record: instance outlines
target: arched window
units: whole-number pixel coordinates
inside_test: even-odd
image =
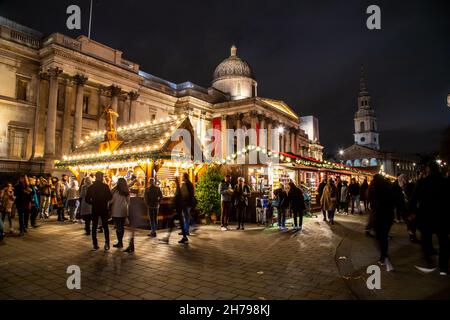
[[[360,132],[365,132],[365,125],[364,121],[361,121],[360,124]]]
[[[346,163],[347,166],[353,166],[353,164],[351,160],[347,160]]]
[[[370,166],[373,167],[378,166],[378,162],[376,158],[371,158],[370,161]]]
[[[357,160],[354,160],[354,167],[361,167],[361,161],[359,159],[355,159]]]

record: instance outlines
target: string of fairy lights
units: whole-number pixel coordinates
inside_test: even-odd
[[[90,153],[85,153],[73,155],[65,155],[62,160],[55,161],[55,167],[60,168],[77,168],[81,170],[92,170],[104,168],[112,168],[136,166],[140,163],[151,162],[156,163],[160,161],[177,159],[179,163],[193,162],[183,154],[175,154],[160,150],[171,138],[179,126],[187,117],[187,115],[183,116],[172,115],[162,119],[137,123],[118,127],[117,132],[129,132],[139,128],[171,122],[175,122],[176,126],[172,124],[157,143],[131,147],[113,151],[114,152]],[[214,163],[218,165],[234,164],[239,158],[246,156],[252,152],[260,153],[269,159],[269,163],[276,162],[287,164],[300,165],[321,169],[349,171],[350,172],[360,174],[368,174],[358,169],[340,164],[327,161],[309,160],[297,155],[286,156],[278,152],[269,150],[265,147],[250,144],[240,150],[221,159],[216,158],[203,160],[207,163]],[[106,131],[92,131],[83,141],[80,141],[80,147],[89,142],[93,139],[97,139],[101,136],[105,135]],[[162,129],[167,130],[164,126]]]

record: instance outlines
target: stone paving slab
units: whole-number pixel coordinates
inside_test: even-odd
[[[178,245],[179,236],[174,232],[168,245],[147,237],[144,229],[137,232],[135,254],[129,255],[113,248],[108,253],[102,250],[92,251],[90,238],[84,235],[82,225],[56,222],[45,222],[39,228],[32,230],[24,237],[7,237],[0,247],[0,299],[187,299],[337,299],[341,297],[352,298],[350,291],[340,276],[334,260],[334,252],[341,239],[328,225],[316,219],[306,219],[304,234],[281,233],[275,229],[264,229],[255,225],[249,225],[245,231],[231,230],[223,233],[217,226],[201,226],[195,235],[191,236],[188,245]],[[66,270],[69,265],[79,265],[82,273],[81,290],[69,290],[66,286],[67,277]],[[115,239],[115,234],[111,227],[111,238]],[[98,234],[102,248],[102,234]],[[163,237],[165,232],[159,232],[158,236]]]

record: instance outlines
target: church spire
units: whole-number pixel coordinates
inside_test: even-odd
[[[360,87],[359,96],[365,96],[369,95],[369,93],[367,87],[366,78],[364,68],[363,64],[362,66],[361,64],[360,82]]]

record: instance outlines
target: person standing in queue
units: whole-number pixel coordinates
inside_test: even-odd
[[[85,223],[85,235],[90,235],[91,233],[90,229],[92,218],[92,206],[88,203],[86,201],[87,192],[88,188],[92,185],[92,180],[90,176],[86,176],[88,177],[85,177],[81,188],[80,195],[80,214]]]
[[[160,203],[163,197],[161,190],[155,183],[155,179],[151,177],[149,187],[145,190],[144,197],[145,203],[148,208],[148,212],[150,223],[150,232],[148,236],[153,238],[157,236],[158,219],[157,219],[159,211]]]
[[[328,213],[328,219],[331,225],[334,225],[334,223],[335,205],[337,200],[336,196],[337,194],[333,179],[331,177],[328,181],[328,182],[323,191],[320,203],[321,203],[322,209]],[[326,221],[326,217],[325,220],[323,221]]]
[[[235,186],[233,194],[233,203],[236,209],[238,226],[236,230],[245,230],[244,226],[246,214],[246,210],[248,206],[248,200],[250,196],[250,190],[249,186],[245,184],[245,179],[241,176],[238,180],[238,184]]]
[[[289,205],[287,198],[287,194],[286,192],[283,184],[279,184],[281,186],[274,191],[275,202],[274,200],[274,205],[277,209],[278,218],[277,216],[279,230],[282,231],[287,231],[287,229],[285,225],[286,219],[286,211]]]
[[[220,183],[219,188],[219,192],[221,196],[221,207],[222,211],[221,218],[221,230],[224,231],[228,230],[229,216],[230,218],[231,210],[231,200],[233,192],[233,190],[231,184],[231,177],[230,175],[226,175],[225,179]]]
[[[112,193],[112,199],[110,203],[111,207],[111,215],[113,219],[116,230],[117,239],[117,243],[112,246],[119,249],[123,248],[123,238],[125,231],[125,222],[128,216],[128,211],[130,200],[130,191],[127,184],[126,180],[123,178],[119,178],[116,187],[113,188]]]
[[[351,204],[351,213],[354,214],[355,210],[355,206],[358,211],[360,215],[361,213],[362,215],[360,204],[360,186],[358,182],[357,182],[355,178],[352,178],[349,187],[349,192]]]
[[[363,201],[364,208],[365,212],[368,212],[369,208],[369,194],[368,196],[369,190],[369,186],[367,178],[365,178],[363,183],[361,184],[360,191],[360,200]]]
[[[18,215],[19,223],[19,236],[23,236],[27,232],[25,224],[25,216],[29,214],[31,206],[31,194],[32,190],[30,189],[28,179],[26,175],[21,175],[18,182],[14,188],[14,193],[16,197],[15,202]]]
[[[294,232],[299,231],[302,229],[303,218],[303,214],[305,207],[304,197],[302,192],[300,188],[299,188],[291,181],[289,184],[289,191],[287,195],[290,208],[291,208],[294,219],[294,225],[293,230]]]
[[[191,219],[191,212],[195,209],[197,201],[195,197],[194,188],[193,184],[189,179],[189,175],[185,172],[182,177],[182,182],[180,187],[180,191],[181,197],[180,196],[182,206],[184,231],[185,235],[183,237],[180,241],[181,244],[188,241],[187,237],[190,233],[189,234],[189,230]]]
[[[104,249],[106,251],[110,249],[110,242],[108,224],[109,215],[108,212],[108,202],[112,199],[112,195],[110,190],[108,186],[103,182],[103,173],[98,171],[95,175],[96,179],[94,183],[88,188],[86,198],[86,202],[92,205],[92,233],[93,247],[95,251],[99,249],[97,238],[97,230],[99,218],[101,219],[103,231],[104,231],[105,243]]]

